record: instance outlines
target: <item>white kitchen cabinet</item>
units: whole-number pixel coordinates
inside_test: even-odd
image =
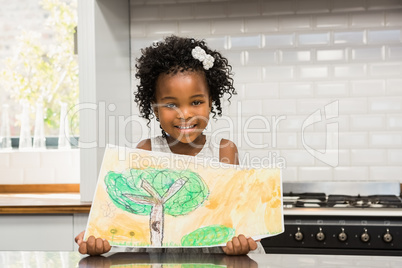
[[[33,250],[38,251],[72,251],[78,249],[75,245],[74,238],[76,234],[85,229],[88,214],[2,214],[0,217],[0,251],[24,250],[29,251]]]

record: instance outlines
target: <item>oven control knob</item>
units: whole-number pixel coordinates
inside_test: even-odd
[[[370,236],[367,231],[367,229],[364,229],[364,232],[361,236],[361,241],[365,243],[366,243],[370,240]]]
[[[391,234],[389,233],[389,229],[387,229],[387,233],[385,234],[384,234],[383,238],[384,242],[389,243],[393,240],[393,238]]]
[[[297,229],[297,231],[294,236],[295,240],[300,241],[304,240],[303,239],[303,234],[300,230],[299,226]]]
[[[319,228],[319,232],[316,234],[316,238],[318,241],[322,241],[325,240],[325,235],[322,231],[322,228]]]
[[[338,234],[338,240],[342,242],[345,242],[346,241],[348,237],[346,233],[344,232],[344,228],[340,229],[342,230],[341,233]]]

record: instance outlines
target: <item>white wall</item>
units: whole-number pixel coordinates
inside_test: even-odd
[[[219,50],[228,57],[235,73],[235,83],[238,94],[223,112],[233,120],[234,131],[222,133],[237,143],[243,160],[249,152],[251,157],[268,157],[270,151],[278,154],[274,158],[278,160],[285,159],[287,167],[283,174],[283,182],[298,181],[332,181],[357,180],[361,181],[402,180],[402,2],[395,0],[377,1],[371,0],[351,1],[347,0],[235,1],[195,1],[130,0],[132,60],[140,55],[140,49],[167,35],[174,34],[205,39],[211,48]],[[302,125],[317,110],[321,110],[322,120],[306,127],[302,140]],[[247,120],[252,120],[248,128],[270,128],[249,135],[252,144],[248,144],[243,131]],[[159,127],[154,127],[150,134],[144,126],[134,133],[137,140],[159,133]],[[229,120],[220,119],[209,128],[210,133],[219,128],[229,129]],[[318,154],[318,159],[307,152],[306,147],[325,153],[328,158]],[[273,128],[273,116],[285,119],[279,121],[277,132]],[[266,145],[263,149],[255,149],[256,145]],[[258,119],[249,119],[256,115],[263,116]],[[334,154],[339,161],[332,162]],[[134,106],[134,113],[138,114],[138,108]],[[331,133],[327,138],[327,126]],[[137,82],[133,79],[133,90]]]

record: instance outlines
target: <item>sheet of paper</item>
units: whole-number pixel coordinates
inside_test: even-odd
[[[283,217],[281,169],[253,169],[220,163],[209,159],[117,147],[107,147],[105,153],[85,234],[85,240],[91,235],[107,239],[111,245],[131,247],[210,247],[225,244],[235,236],[243,235],[259,239],[282,233],[284,229]]]

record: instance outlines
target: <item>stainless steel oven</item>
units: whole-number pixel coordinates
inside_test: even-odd
[[[368,255],[402,255],[402,203],[399,182],[367,182],[363,183],[351,182],[321,182],[317,183],[283,183],[283,200],[285,232],[275,237],[263,239],[262,243],[267,253],[343,254]]]

